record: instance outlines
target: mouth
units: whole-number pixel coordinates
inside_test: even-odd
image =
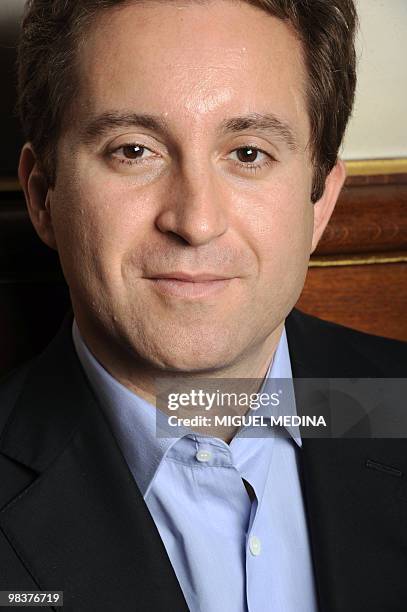
[[[168,273],[160,273],[152,276],[146,277],[152,284],[155,289],[163,295],[191,299],[200,299],[216,295],[222,292],[229,286],[234,277],[228,277],[210,273],[205,273],[193,274],[182,272],[172,272]]]

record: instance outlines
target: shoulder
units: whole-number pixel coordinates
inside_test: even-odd
[[[68,312],[59,329],[46,347],[31,359],[8,373],[0,375],[0,433],[7,418],[6,414],[11,411],[28,382],[35,383],[39,386],[48,387],[53,380],[63,378],[69,360],[77,361],[72,339],[72,327],[73,317],[72,313]]]
[[[8,420],[14,406],[20,394],[31,367],[32,362],[29,362],[0,378],[0,436]]]
[[[286,325],[289,342],[300,360],[306,360],[322,373],[316,373],[315,376],[346,376],[403,377],[407,376],[407,343],[400,341],[362,332],[306,314],[294,309],[287,318]],[[335,367],[338,373],[334,372]]]

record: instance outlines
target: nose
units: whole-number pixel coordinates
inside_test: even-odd
[[[166,191],[162,206],[156,218],[156,227],[162,232],[176,235],[189,245],[194,246],[204,245],[221,236],[226,232],[228,227],[227,212],[227,198],[221,184],[221,179],[208,169],[188,169],[184,168],[175,173],[171,178],[171,183]]]

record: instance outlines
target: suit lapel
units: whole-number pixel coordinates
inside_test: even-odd
[[[40,589],[65,591],[64,609],[77,612],[81,610],[123,610],[132,607],[139,610],[188,610],[159,534],[106,421],[85,379],[72,346],[69,326],[63,330],[33,367],[1,438],[0,452],[13,462],[14,475],[12,493],[0,512],[0,526]]]
[[[405,573],[407,569],[407,556],[405,552],[407,544],[407,486],[407,445],[405,440],[365,439],[314,439],[304,437],[300,454],[305,498],[320,607],[322,612],[401,611],[407,596]],[[328,377],[377,376],[367,364],[362,362],[337,334],[337,338],[329,337],[329,331],[310,321],[296,311],[286,321],[287,335],[294,378]],[[404,475],[367,468],[369,460],[384,466],[394,466]],[[296,400],[299,413],[303,412],[303,398],[296,388]]]

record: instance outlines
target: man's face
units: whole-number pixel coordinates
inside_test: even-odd
[[[75,314],[84,327],[98,324],[112,343],[146,359],[154,367],[195,371],[231,365],[266,342],[298,300],[307,269],[313,232],[313,207],[310,200],[312,173],[308,143],[310,133],[305,98],[306,77],[299,43],[286,24],[247,4],[218,1],[206,5],[170,3],[121,7],[103,14],[93,26],[80,53],[80,90],[59,141],[56,188],[49,194],[53,229],[63,268],[71,290]]]

